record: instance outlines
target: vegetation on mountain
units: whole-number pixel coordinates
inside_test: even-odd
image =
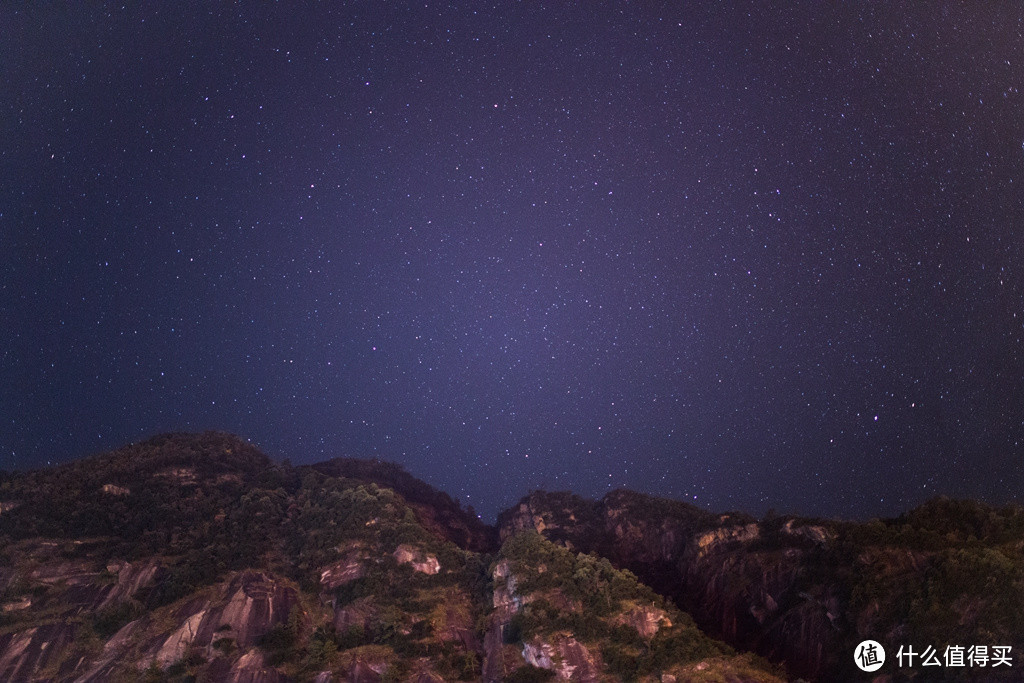
[[[252,446],[230,435],[211,433],[200,435],[166,435],[110,453],[48,470],[5,475],[0,486],[0,546],[4,604],[15,605],[28,596],[26,608],[2,611],[2,632],[13,636],[39,624],[67,624],[75,641],[92,645],[67,651],[63,664],[47,656],[40,657],[58,670],[75,655],[94,651],[132,621],[149,631],[135,639],[140,660],[127,665],[148,669],[160,638],[198,598],[242,571],[257,568],[269,571],[273,585],[287,586],[298,597],[288,614],[271,617],[253,640],[264,664],[301,679],[320,667],[331,668],[364,658],[371,667],[382,664],[396,676],[418,658],[429,657],[434,671],[447,680],[471,680],[480,656],[471,630],[485,604],[484,560],[419,524],[415,509],[396,491],[369,482],[365,467],[358,479],[333,476],[308,468],[274,464]],[[186,651],[163,672],[206,671],[216,659],[236,662],[244,654],[227,635]],[[108,601],[123,566],[147,562],[157,566],[150,580],[115,601]],[[327,587],[321,582],[324,570],[347,556],[357,569],[358,578]],[[361,619],[339,631],[332,617],[358,599]],[[423,571],[415,569],[416,561],[395,557],[398,548],[436,564]],[[459,606],[464,625],[438,610],[440,604]],[[52,567],[56,577],[51,582],[37,570],[40,565]],[[470,635],[464,642],[450,636],[459,627]],[[454,515],[449,497],[436,495]],[[421,498],[430,492],[419,486]]]
[[[781,681],[779,663],[808,680],[844,680],[856,675],[850,652],[867,637],[881,641],[893,657],[899,646],[1010,645],[1016,655],[1024,647],[1024,510],[939,497],[895,519],[856,523],[769,515],[760,521],[742,513],[715,514],[685,503],[619,490],[593,502],[571,493],[534,492],[500,516],[497,529],[393,464],[341,458],[309,467],[273,462],[250,444],[229,434],[166,434],[116,451],[37,471],[0,474],[0,680],[262,680],[441,681],[467,680]],[[980,671],[967,668],[925,672],[933,680],[972,680]],[[986,680],[1013,680],[1015,668],[985,669]],[[895,682],[921,676],[920,668],[888,669]]]
[[[894,654],[902,644],[944,652],[947,646],[1010,646],[1015,653],[1024,649],[1024,529],[1024,509],[1016,505],[995,507],[974,501],[936,498],[897,518],[859,523],[782,516],[771,512],[761,521],[739,512],[715,515],[680,502],[659,499],[619,490],[598,501],[573,500],[570,521],[566,495],[534,492],[500,518],[502,537],[532,527],[551,540],[575,551],[598,552],[615,566],[631,569],[642,581],[688,611],[706,633],[786,664],[791,672],[815,680],[845,680],[857,675],[850,652],[865,638],[877,639]],[[972,680],[983,672],[966,669],[926,670],[929,680]],[[1013,668],[984,670],[986,680],[1014,680]],[[923,673],[920,665],[893,672],[894,680],[908,680]]]
[[[755,656],[738,657],[732,647],[703,635],[690,617],[643,584],[629,570],[616,570],[607,559],[593,555],[571,552],[530,531],[523,531],[507,539],[497,557],[497,562],[507,561],[507,577],[514,577],[515,592],[523,602],[521,610],[514,615],[504,636],[509,642],[550,641],[565,633],[599,655],[606,671],[622,681],[661,680],[662,675],[682,675],[687,665],[704,662],[706,677],[720,676],[724,680],[739,670],[748,681],[779,681],[780,672]]]
[[[704,637],[685,616],[631,576],[595,556],[575,556],[535,535],[510,539],[498,557],[479,550],[496,548],[496,532],[450,498],[388,463],[338,459],[307,468],[272,462],[250,444],[226,433],[164,435],[111,452],[42,471],[2,474],[0,486],[0,678],[116,679],[309,680],[330,671],[352,680],[480,680],[487,658],[508,658],[507,680],[537,680],[560,675],[553,661],[527,662],[530,648],[551,648],[546,640],[572,637],[592,647],[595,670],[631,680],[704,655],[736,660],[731,648]],[[531,641],[489,650],[484,641],[495,616],[495,561],[510,561],[539,599],[504,628]],[[642,602],[666,615],[662,634],[646,641],[621,617]],[[639,671],[625,662],[641,653],[644,664]]]

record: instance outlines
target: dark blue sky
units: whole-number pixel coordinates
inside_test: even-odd
[[[709,506],[849,517],[895,514],[937,493],[1007,502],[1024,491],[1024,194],[1024,10],[1012,3],[731,3],[411,3],[373,2],[314,5],[135,3],[128,5],[4,4],[0,21],[0,468],[22,468],[67,460],[169,430],[222,429],[250,438],[272,456],[303,464],[341,455],[391,459],[490,517],[532,488],[569,489],[593,497],[619,485]]]

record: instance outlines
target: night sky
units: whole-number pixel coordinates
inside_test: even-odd
[[[708,507],[856,518],[893,515],[939,493],[1003,503],[1024,498],[1024,8],[1011,2],[731,3],[371,2],[293,3],[3,3],[0,23],[0,469],[19,469],[66,461],[168,431],[227,430],[249,438],[272,457],[305,464],[341,455],[392,460],[490,518],[533,488],[570,489],[592,498],[623,486]]]

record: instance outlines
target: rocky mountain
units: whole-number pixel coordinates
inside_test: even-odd
[[[58,467],[2,476],[0,487],[0,681],[398,681],[685,680],[782,681],[768,662],[708,638],[675,606],[605,560],[570,552],[528,530],[498,543],[498,533],[453,501],[390,464],[342,459],[300,468],[273,462],[248,443],[228,434],[169,434]]]
[[[884,645],[894,665],[900,646],[911,646],[919,653],[932,646],[943,665],[947,647],[1011,647],[1012,654],[1024,652],[1024,510],[1019,506],[993,507],[966,500],[935,499],[896,519],[855,523],[770,515],[760,521],[742,513],[713,514],[682,502],[654,498],[629,491],[614,491],[600,501],[588,501],[569,493],[534,492],[498,518],[500,538],[508,539],[530,528],[569,550],[597,554],[626,569],[693,616],[695,623],[710,635],[783,664],[791,674],[818,681],[861,681],[866,675],[855,667],[853,653],[860,642],[870,638]],[[922,658],[904,659],[905,667],[887,666],[879,680],[1024,680],[1024,662],[1014,656],[1011,665],[921,667]]]
[[[1024,631],[1024,511],[940,498],[898,519],[857,524],[772,516],[759,520],[740,513],[715,514],[681,503],[620,490],[593,502],[568,493],[534,492],[488,526],[448,497],[387,462],[337,459],[307,467],[274,462],[245,441],[224,433],[166,435],[47,470],[0,474],[0,680],[117,681],[662,681],[782,682],[798,676],[817,681],[870,680],[853,666],[853,647],[866,636],[882,642],[894,662],[898,645],[1006,645],[1020,652]],[[898,668],[887,662],[880,680],[1019,680],[1018,667]]]

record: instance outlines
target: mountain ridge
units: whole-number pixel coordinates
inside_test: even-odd
[[[569,492],[533,491],[487,526],[448,495],[417,479],[397,465],[376,460],[336,459],[308,466],[276,463],[243,439],[223,432],[167,434],[51,468],[0,475],[0,678],[7,680],[297,680],[677,680],[779,681],[794,676],[823,681],[861,680],[851,658],[858,639],[873,637],[889,648],[916,639],[936,645],[983,639],[1020,649],[1024,624],[1014,605],[1024,603],[1024,510],[937,498],[894,519],[860,523],[771,515],[758,519],[739,511],[716,514],[686,503],[619,489],[594,502]],[[942,670],[942,678],[1012,680],[1012,671]],[[920,669],[889,667],[880,680],[910,680]]]

